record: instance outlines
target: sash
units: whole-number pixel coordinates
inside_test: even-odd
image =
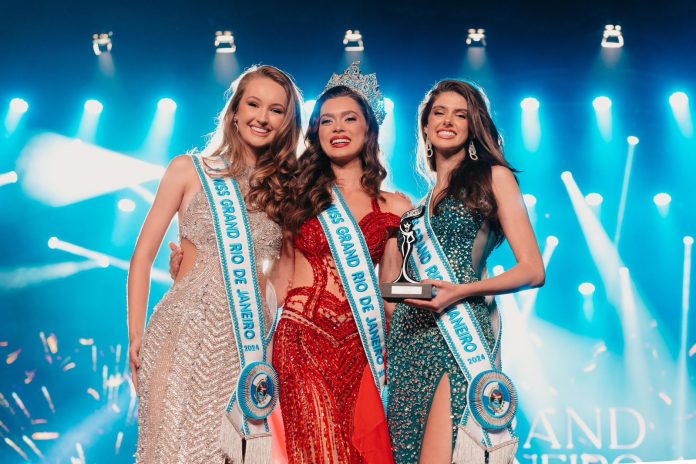
[[[278,399],[278,377],[271,365],[266,362],[272,330],[268,337],[264,337],[265,323],[255,255],[247,210],[237,181],[230,177],[212,178],[206,174],[199,157],[193,156],[193,161],[211,210],[216,235],[221,267],[234,333],[234,337],[240,361],[240,376],[226,408],[226,417],[223,421],[223,441],[236,441],[229,453],[241,463],[241,436],[248,441],[247,456],[251,453],[253,438],[270,436],[270,429],[266,419],[274,409]],[[239,438],[231,436],[230,424],[235,428]]]
[[[385,359],[386,319],[379,284],[366,242],[357,222],[347,206],[338,188],[333,186],[333,202],[329,208],[321,213],[318,217],[325,234],[356,323],[377,390],[384,401],[386,393]]]
[[[518,441],[511,426],[517,407],[516,391],[509,378],[496,367],[496,359],[499,354],[499,344],[497,340],[493,351],[490,350],[471,307],[465,300],[440,314],[433,313],[441,333],[469,384],[467,392],[467,407],[462,416],[457,441],[454,452],[454,462],[483,462],[485,452],[489,452],[489,461],[504,463],[513,460]],[[432,192],[430,192],[421,207],[425,208],[425,214],[413,221],[413,229],[416,235],[415,252],[410,261],[418,280],[424,278],[458,283],[458,279],[443,250],[431,226],[429,215]],[[493,452],[508,447],[506,456]],[[468,442],[481,449],[466,449]]]

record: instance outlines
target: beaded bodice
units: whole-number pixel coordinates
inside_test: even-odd
[[[216,235],[207,198],[202,189],[195,194],[187,208],[180,218],[180,237],[188,239],[196,246],[198,252],[217,258],[218,245],[216,239]],[[250,211],[248,213],[253,243],[258,265],[262,266],[264,262],[274,262],[279,256],[282,238],[280,226],[268,218],[264,211]],[[248,191],[248,178],[250,170],[236,178],[244,196]]]
[[[334,339],[341,339],[356,333],[357,329],[326,238],[322,226],[316,217],[304,223],[294,241],[296,250],[302,253],[312,267],[313,283],[312,287],[297,287],[290,290],[286,307],[292,312],[318,327]],[[387,240],[398,230],[399,219],[395,214],[381,211],[377,200],[372,201],[372,210],[359,221],[359,226],[364,236],[373,264],[381,260]]]
[[[431,218],[431,225],[460,283],[466,283],[481,280],[486,265],[486,261],[495,245],[495,235],[489,232],[488,221],[480,214],[469,210],[452,196],[448,196],[438,205]]]

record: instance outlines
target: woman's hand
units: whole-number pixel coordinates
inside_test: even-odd
[[[183,260],[183,253],[180,247],[174,243],[170,241],[169,245],[171,252],[169,261],[170,265],[169,269],[171,278],[175,281],[179,272],[181,264]]]
[[[129,350],[129,354],[131,375],[135,389],[137,395],[139,393],[137,375],[137,371],[140,367],[139,352],[141,344],[141,338],[137,337],[130,340]]]
[[[430,310],[439,314],[453,306],[468,296],[464,290],[466,286],[439,280],[432,280],[426,279],[421,282],[433,285],[433,292],[434,296],[432,300],[412,299],[405,299],[404,303],[417,308]]]

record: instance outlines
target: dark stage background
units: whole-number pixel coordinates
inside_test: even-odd
[[[0,9],[0,231],[0,462],[132,462],[137,433],[135,402],[127,370],[126,267],[162,168],[172,157],[204,144],[231,80],[252,63],[274,64],[293,75],[308,101],[316,97],[330,76],[359,55],[366,71],[377,72],[384,93],[392,102],[381,136],[390,172],[389,186],[418,199],[427,189],[414,173],[416,107],[428,88],[443,77],[465,77],[486,88],[512,164],[521,170],[520,182],[548,268],[545,288],[499,299],[505,317],[503,364],[520,389],[521,409],[517,421],[520,463],[611,463],[696,457],[696,332],[691,307],[691,246],[696,228],[694,209],[696,146],[691,118],[696,92],[696,3],[690,1],[539,3],[507,2],[266,2],[179,1],[46,2],[5,0]],[[216,55],[213,45],[215,30],[232,29],[238,47],[235,55]],[[599,47],[605,24],[621,24],[626,46],[612,50]],[[91,50],[92,33],[113,30],[113,51],[98,58]],[[358,28],[364,36],[365,52],[345,52],[341,41],[348,28]],[[468,27],[486,28],[487,48],[467,49],[465,39]],[[515,264],[505,244],[488,261],[494,273]],[[151,308],[171,285],[162,271],[152,281]],[[164,96],[176,101],[176,111],[157,106]],[[165,272],[168,253],[164,249],[154,267]],[[174,226],[168,239],[177,240]]]

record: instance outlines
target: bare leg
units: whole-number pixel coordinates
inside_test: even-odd
[[[452,460],[452,435],[453,431],[451,405],[450,386],[449,374],[445,374],[441,379],[434,395],[427,422],[422,445],[420,460],[421,464],[450,464]]]

